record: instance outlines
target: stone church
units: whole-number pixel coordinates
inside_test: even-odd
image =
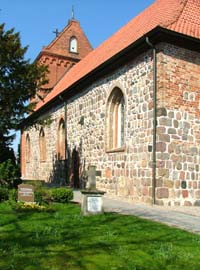
[[[36,61],[49,66],[49,83],[42,89],[38,89],[34,98],[37,104],[33,113],[22,123],[21,138],[22,179],[27,180],[41,180],[58,185],[66,184],[75,188],[81,188],[89,165],[95,165],[97,169],[97,188],[111,194],[139,202],[163,205],[193,205],[200,206],[200,21],[200,0],[156,0],[155,2],[95,49],[92,48],[78,21],[72,18],[62,32],[58,33],[55,39],[39,53]]]

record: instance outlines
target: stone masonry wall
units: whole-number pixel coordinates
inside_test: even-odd
[[[122,68],[93,84],[88,88],[83,90],[80,94],[67,101],[67,134],[68,158],[71,157],[74,149],[79,151],[81,165],[87,169],[89,164],[96,165],[101,176],[97,178],[97,187],[110,193],[147,202],[151,202],[151,167],[149,166],[152,153],[148,152],[148,146],[152,140],[152,64],[151,51],[146,54],[142,55]],[[40,127],[33,127],[25,131],[24,137],[29,132],[31,140],[31,162],[26,164],[24,179],[43,179],[47,181],[54,181],[55,176],[56,150],[57,133],[59,120],[64,113],[64,105],[51,111],[52,122],[50,126],[44,126],[47,145],[47,158],[46,162],[40,162],[38,157],[39,151],[39,133]],[[106,124],[107,102],[111,92],[116,85],[122,90],[125,100],[125,147],[121,151],[111,152],[107,152],[106,139]],[[81,123],[81,119],[85,120]]]
[[[97,187],[113,194],[134,200],[150,203],[152,194],[152,153],[150,149],[152,145],[153,111],[153,87],[152,52],[150,51],[133,60],[126,65],[109,74],[86,89],[82,89],[81,94],[77,94],[67,102],[67,137],[68,159],[71,157],[74,149],[78,150],[81,165],[87,169],[89,164],[96,165],[100,175],[97,179]],[[200,61],[199,54],[182,48],[162,43],[159,47],[158,57],[157,120],[157,135],[156,156],[157,160],[156,177],[156,203],[163,205],[200,205],[200,175],[199,170],[200,148],[200,129],[199,106],[200,85],[199,66]],[[52,118],[51,126],[44,126],[47,145],[47,162],[39,162],[39,128],[32,127],[24,132],[24,136],[29,133],[31,140],[31,163],[25,163],[23,179],[43,179],[47,181],[64,182],[64,174],[59,174],[60,165],[56,158],[56,151],[57,133],[59,121],[65,115],[64,106],[62,105],[49,112]],[[106,125],[107,102],[112,89],[117,86],[124,92],[125,104],[125,147],[119,151],[108,152],[106,145],[107,136]]]
[[[53,182],[63,184],[65,181],[62,171],[61,173],[59,173],[60,167],[62,162],[58,161],[56,156],[57,142],[57,133],[60,119],[63,118],[64,120],[64,107],[60,106],[53,109],[50,114],[43,116],[42,119],[46,119],[50,117],[51,123],[42,125],[40,124],[36,124],[28,128],[23,132],[22,137],[25,145],[25,138],[28,133],[30,137],[30,162],[25,162],[23,170],[22,178],[30,180],[43,180],[47,182]],[[40,161],[40,157],[39,136],[40,130],[43,126],[44,130],[46,143],[46,161]],[[25,148],[22,144],[22,151],[23,149],[22,157],[25,161]],[[57,175],[59,179],[54,180]]]
[[[82,162],[86,162],[86,167],[90,164],[96,164],[97,170],[101,172],[101,176],[98,180],[98,187],[111,193],[139,200],[150,201],[151,193],[151,170],[149,163],[152,154],[148,152],[148,145],[151,143],[152,137],[152,60],[148,55],[143,55],[128,65],[93,85],[80,96],[68,101],[68,142],[71,149],[80,145],[82,146],[81,152]],[[123,91],[125,99],[125,147],[124,151],[116,152],[106,152],[106,122],[107,100],[112,90],[116,85]],[[84,126],[78,125],[81,117],[84,117]]]

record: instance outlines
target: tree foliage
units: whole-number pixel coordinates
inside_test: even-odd
[[[15,33],[14,29],[5,30],[5,24],[0,24],[0,163],[10,159],[15,164],[13,160],[14,153],[10,147],[10,144],[14,137],[9,135],[9,131],[17,128],[20,122],[33,108],[29,102],[30,98],[34,96],[37,89],[38,89],[47,82],[46,77],[47,67],[34,63],[30,63],[30,60],[25,60],[25,54],[28,47],[22,47],[19,33]]]
[[[19,123],[25,116],[25,114],[30,112],[31,108],[30,104],[28,104],[29,99],[34,96],[36,90],[46,83],[47,83],[46,77],[47,67],[39,65],[35,63],[30,63],[30,60],[25,60],[25,54],[27,50],[27,47],[22,47],[19,33],[15,33],[13,29],[5,31],[5,25],[1,23],[0,28],[0,132],[4,135],[8,135],[8,130],[12,129],[16,129]]]
[[[12,160],[9,159],[1,163],[0,164],[0,187],[6,187],[11,188],[16,187],[17,184],[20,183],[20,172],[18,166],[15,164],[14,164]]]
[[[6,137],[4,133],[3,135],[0,131],[0,162],[3,162],[9,159],[14,163],[15,163],[15,157],[13,149],[9,147],[9,144],[12,139],[12,136],[8,136]]]

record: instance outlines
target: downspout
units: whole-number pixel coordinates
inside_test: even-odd
[[[66,176],[65,174],[66,179],[64,180],[66,180],[66,184],[69,185],[69,174],[68,176],[69,168],[69,158],[68,154],[67,141],[67,103],[68,102],[64,101],[64,114],[65,120],[64,118],[65,122],[65,160]]]
[[[152,204],[155,204],[156,202],[156,197],[155,193],[156,187],[156,137],[157,119],[157,58],[156,49],[154,45],[150,42],[148,37],[146,37],[146,43],[152,48],[153,54],[153,133],[152,152]]]
[[[65,159],[67,159],[67,106],[66,102],[61,95],[59,95],[59,99],[63,102],[64,106],[64,115],[65,129]]]
[[[68,185],[67,181],[68,183],[68,165],[67,158],[68,160],[67,147],[67,104],[66,102],[61,95],[59,95],[59,99],[63,102],[64,106],[64,114],[65,130],[65,164],[66,182]]]
[[[64,116],[65,120],[64,118],[65,124],[65,160],[67,160],[67,104],[65,100],[64,103]]]

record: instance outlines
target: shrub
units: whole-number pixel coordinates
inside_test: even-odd
[[[18,182],[19,176],[19,170],[17,166],[9,159],[7,161],[0,163],[0,184],[3,186],[11,188],[15,185],[16,185],[15,182]]]
[[[13,184],[12,188],[17,189],[18,187],[18,185],[22,184],[22,180],[19,178],[17,178],[13,180]]]
[[[7,188],[1,188],[0,186],[0,202],[5,201],[9,199],[9,192]]]
[[[53,201],[63,203],[68,202],[73,199],[73,193],[72,189],[66,188],[65,188],[59,187],[61,188],[56,188],[52,189],[52,197]]]
[[[16,189],[13,189],[9,190],[9,201],[17,201],[17,190]]]
[[[33,185],[35,189],[42,188],[44,186],[45,182],[42,180],[25,180],[24,183],[27,184]]]
[[[35,201],[40,204],[45,203],[50,203],[52,200],[52,191],[50,189],[44,188],[36,188],[35,193]]]

